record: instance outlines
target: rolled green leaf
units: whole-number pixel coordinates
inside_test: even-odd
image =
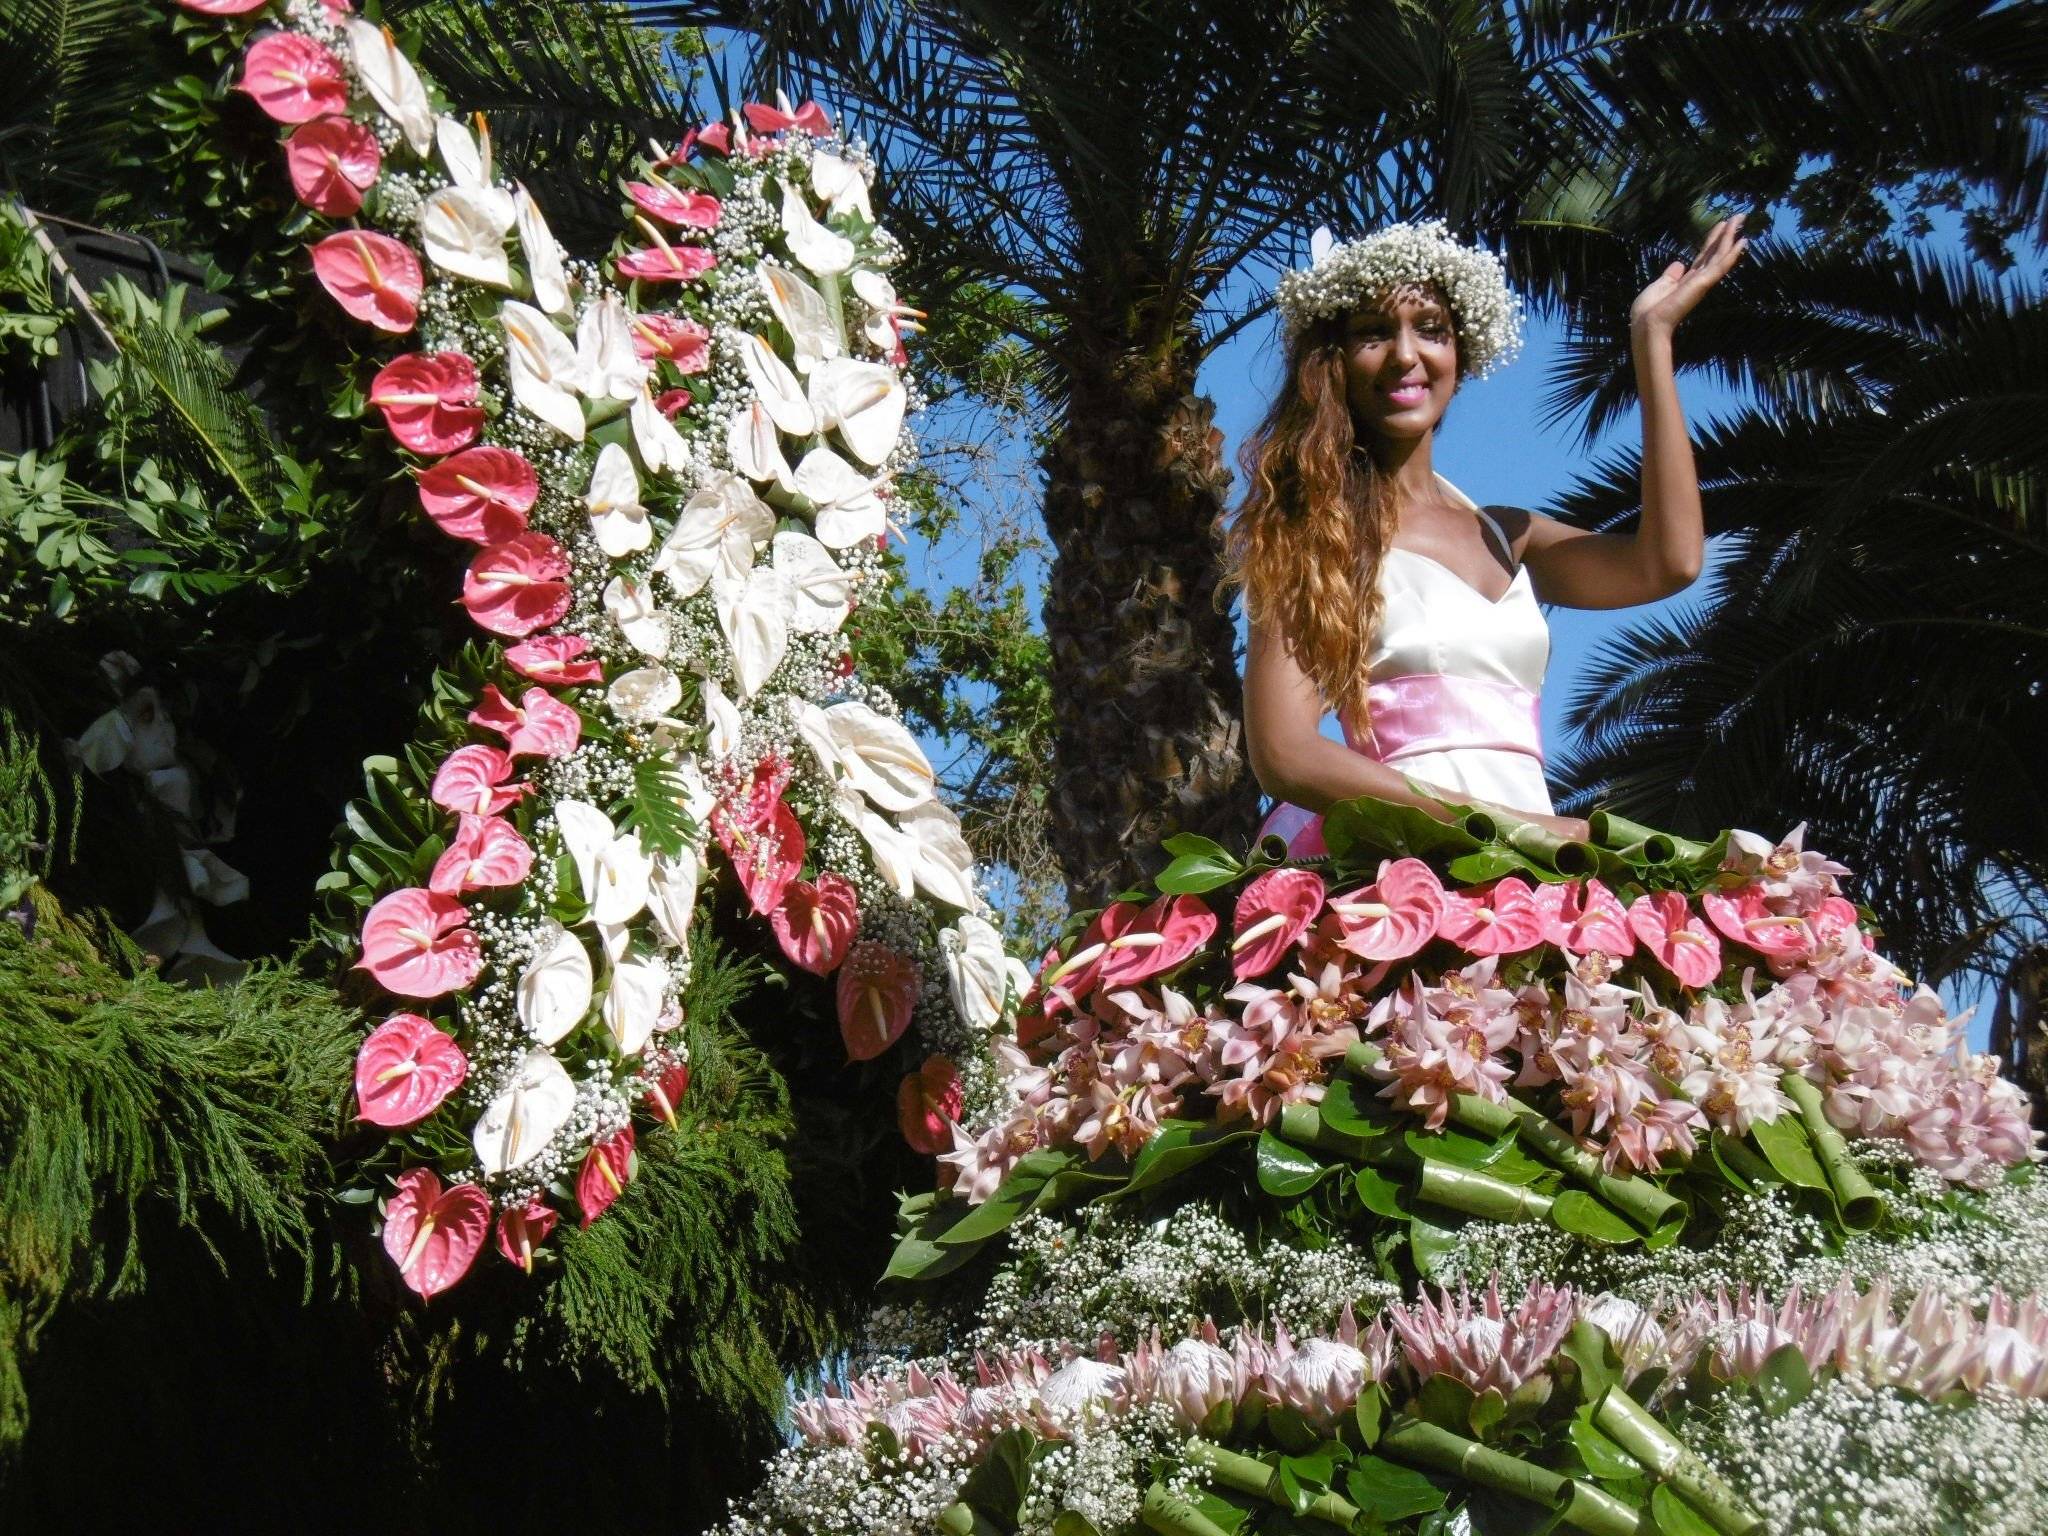
[[[1870,1230],[1881,1220],[1887,1204],[1859,1169],[1842,1133],[1828,1121],[1818,1087],[1796,1072],[1785,1072],[1780,1085],[1798,1109],[1829,1182],[1845,1226],[1854,1231]]]
[[[1452,1096],[1450,1107],[1450,1119],[1461,1128],[1488,1140],[1495,1140],[1519,1129],[1519,1120],[1511,1104],[1495,1102],[1475,1094],[1460,1093]]]
[[[1362,1079],[1368,1078],[1373,1067],[1383,1059],[1383,1054],[1378,1047],[1367,1041],[1359,1041],[1348,1048],[1343,1063],[1344,1070],[1351,1076]]]
[[[1677,855],[1679,839],[1611,812],[1596,809],[1587,819],[1593,840],[1596,844],[1615,851],[1632,863],[1660,864],[1669,862]]]
[[[1511,1183],[1482,1172],[1430,1159],[1423,1160],[1413,1190],[1420,1199],[1479,1218],[1506,1223],[1538,1221],[1547,1217],[1553,1202],[1550,1197],[1528,1187]]]
[[[1194,1464],[1207,1470],[1216,1484],[1257,1497],[1271,1498],[1284,1503],[1279,1494],[1277,1469],[1260,1460],[1204,1439],[1196,1438],[1187,1443],[1190,1457]]]
[[[1146,1491],[1140,1512],[1140,1523],[1159,1536],[1228,1536],[1225,1532],[1191,1503],[1167,1490],[1162,1484],[1155,1483]]]
[[[1584,1480],[1567,1479],[1571,1501],[1564,1506],[1561,1516],[1561,1524],[1591,1536],[1633,1536],[1642,1526],[1641,1512],[1622,1499]]]
[[[1000,1536],[1000,1527],[965,1502],[957,1502],[945,1509],[936,1522],[939,1530],[947,1536]]]
[[[1762,1519],[1706,1464],[1618,1385],[1607,1387],[1596,1404],[1593,1423],[1668,1487],[1723,1536],[1759,1536],[1767,1529]]]
[[[1279,1138],[1296,1146],[1317,1148],[1359,1162],[1381,1161],[1392,1152],[1388,1145],[1349,1134],[1325,1123],[1315,1105],[1303,1102],[1284,1104],[1280,1118],[1269,1127]]]
[[[1460,1476],[1479,1486],[1526,1500],[1560,1513],[1574,1501],[1566,1478],[1518,1457],[1497,1451],[1426,1421],[1402,1415],[1387,1427],[1376,1449],[1381,1455],[1423,1468]]]

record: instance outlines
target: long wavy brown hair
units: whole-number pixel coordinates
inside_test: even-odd
[[[1289,342],[1281,390],[1239,455],[1249,492],[1223,537],[1224,575],[1217,601],[1241,588],[1248,620],[1281,638],[1330,708],[1359,728],[1366,722],[1369,661],[1383,613],[1377,575],[1399,516],[1397,490],[1356,434],[1345,380],[1345,314],[1307,323]]]

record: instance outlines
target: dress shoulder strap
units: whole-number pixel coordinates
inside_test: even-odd
[[[1448,493],[1474,513],[1508,559],[1511,566],[1518,565],[1511,541],[1495,518],[1439,472],[1435,474],[1436,480]]]

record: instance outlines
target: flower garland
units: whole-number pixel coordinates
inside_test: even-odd
[[[359,970],[407,1005],[370,1032],[355,1067],[359,1118],[391,1133],[395,1189],[383,1203],[382,1243],[406,1285],[428,1298],[461,1280],[487,1242],[527,1272],[565,1208],[591,1223],[633,1179],[636,1114],[670,1120],[690,1078],[681,1007],[700,888],[727,871],[793,968],[832,981],[847,1057],[871,1061],[898,1047],[915,1016],[932,1055],[904,1091],[959,1114],[958,1071],[1002,1018],[1014,985],[956,820],[934,795],[935,773],[884,693],[854,678],[845,621],[879,587],[892,486],[916,461],[904,337],[919,328],[887,278],[898,246],[873,220],[864,151],[836,136],[818,107],[754,104],[643,158],[625,189],[636,234],[600,266],[567,258],[528,191],[496,173],[487,126],[446,115],[393,35],[336,0],[178,0],[187,10],[227,18],[269,13],[248,39],[236,88],[285,128],[284,163],[297,198],[330,226],[310,247],[313,276],[344,313],[410,348],[383,362],[366,396],[411,462],[424,515],[474,548],[459,600],[492,643],[465,740],[422,774],[431,834],[411,842],[391,830],[413,813],[399,792],[351,808],[360,860],[332,880],[363,907]]]

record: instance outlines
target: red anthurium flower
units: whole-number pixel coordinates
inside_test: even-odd
[[[421,472],[418,483],[422,509],[449,535],[486,545],[501,542],[527,530],[527,515],[538,497],[538,477],[526,458],[509,449],[487,446],[465,449]]]
[[[581,1226],[587,1228],[616,1200],[633,1177],[635,1166],[635,1132],[630,1125],[603,1141],[594,1144],[586,1156],[577,1180],[577,1199],[582,1212]]]
[[[686,140],[684,149],[679,151],[679,157],[686,153],[691,142],[721,156],[729,155],[731,146],[731,126],[723,121],[705,124],[699,129],[692,130],[690,139]]]
[[[684,376],[704,372],[710,365],[708,328],[686,317],[647,312],[631,317],[632,336],[636,354],[641,361],[651,363],[658,359],[672,363]]]
[[[514,757],[529,756],[560,758],[573,753],[580,739],[581,719],[577,712],[539,687],[529,688],[516,707],[493,685],[485,685],[481,702],[467,717],[470,723],[485,729],[494,730],[506,736],[508,749]]]
[[[506,1207],[500,1214],[497,1230],[497,1247],[504,1257],[529,1275],[533,1272],[533,1252],[546,1240],[559,1219],[556,1211],[543,1200],[533,1196],[523,1207]]]
[[[952,1148],[952,1127],[960,1118],[964,1102],[962,1084],[951,1060],[941,1054],[930,1055],[918,1072],[906,1076],[898,1088],[899,1126],[908,1144],[919,1153],[932,1157]]]
[[[1691,911],[1683,894],[1669,890],[1641,895],[1627,908],[1628,925],[1636,937],[1681,983],[1695,988],[1714,980],[1721,970],[1720,942],[1713,932]]]
[[[477,405],[479,379],[473,361],[461,352],[407,353],[389,363],[374,377],[368,399],[383,411],[388,428],[405,448],[424,455],[448,454],[475,440],[486,415]],[[522,516],[512,533],[525,526]],[[504,453],[502,449],[477,452]]]
[[[1071,954],[1063,955],[1057,944],[1048,950],[1041,964],[1034,988],[1047,1019],[1079,1007],[1100,982],[1103,962],[1110,940],[1134,926],[1141,909],[1131,902],[1112,904],[1096,915],[1074,943]]]
[[[751,102],[743,105],[742,112],[751,131],[763,134],[780,132],[799,127],[816,138],[827,136],[831,133],[829,117],[816,101],[807,101],[791,113],[763,103]]]
[[[649,217],[674,227],[688,227],[708,230],[717,228],[723,209],[719,199],[709,194],[690,190],[678,190],[663,183],[631,182],[625,190],[638,208]]]
[[[510,754],[498,748],[477,744],[455,749],[437,770],[430,789],[430,797],[437,806],[462,814],[494,815],[520,800],[529,787],[524,783],[506,784],[515,766]]]
[[[1732,893],[1711,891],[1703,894],[1699,904],[1714,927],[1727,937],[1775,959],[1791,959],[1813,954],[1817,937],[1807,918],[1796,913],[1780,914],[1770,911],[1761,884],[1751,883]]]
[[[815,883],[796,879],[789,884],[780,903],[768,917],[783,952],[792,963],[813,974],[826,976],[839,968],[859,928],[859,914],[856,889],[849,880],[836,872],[824,871]]]
[[[206,15],[241,15],[260,8],[270,0],[178,0],[179,4],[187,10]]]
[[[466,1274],[490,1232],[491,1202],[483,1189],[474,1184],[458,1184],[444,1188],[433,1170],[417,1166],[397,1176],[397,1190],[385,1203],[382,1243],[406,1284],[425,1300],[452,1286]]]
[[[851,1061],[867,1061],[879,1056],[899,1039],[907,1027],[922,985],[918,966],[886,945],[869,939],[853,946],[838,972],[836,1000],[843,1038]]]
[[[681,1102],[690,1082],[691,1070],[688,1062],[679,1062],[662,1073],[648,1089],[647,1100],[664,1122],[673,1130],[677,1123],[677,1107]]]
[[[407,998],[430,999],[468,987],[482,969],[483,957],[477,935],[467,927],[469,914],[461,902],[450,896],[420,888],[407,888],[385,895],[366,914],[362,938],[363,957],[356,967],[368,971],[386,990]]]
[[[716,254],[708,248],[663,243],[635,251],[614,261],[621,278],[655,282],[677,282],[693,280],[716,265]]]
[[[1161,896],[1135,915],[1131,922],[1107,941],[1098,975],[1101,986],[1128,986],[1171,970],[1199,951],[1213,937],[1220,923],[1205,902],[1191,895]]]
[[[466,574],[461,602],[480,626],[497,634],[519,639],[559,621],[567,612],[572,600],[569,560],[559,543],[545,535],[530,531],[485,548],[473,560]]]
[[[1543,908],[1536,901],[1530,886],[1516,877],[1503,876],[1486,886],[1467,891],[1447,891],[1435,933],[1474,955],[1514,954],[1531,949],[1543,943],[1547,924]]]
[[[1329,912],[1335,926],[1335,943],[1349,953],[1368,960],[1394,960],[1416,953],[1436,935],[1446,892],[1434,871],[1420,859],[1408,857],[1382,861],[1374,883],[1330,898]]]
[[[417,318],[417,305],[425,283],[419,261],[412,249],[390,237],[370,231],[346,229],[327,236],[311,249],[315,273],[322,285],[350,316],[388,332],[401,334],[411,329]]]
[[[443,894],[460,895],[476,889],[509,887],[520,884],[530,871],[534,858],[533,850],[510,823],[495,817],[463,814],[457,835],[435,864],[429,880],[429,889]]]
[[[1540,883],[1531,894],[1544,919],[1544,941],[1578,955],[1598,950],[1618,959],[1632,954],[1637,944],[1628,926],[1627,913],[1617,897],[1594,876],[1583,880]]]
[[[721,809],[713,810],[713,831],[731,861],[756,915],[770,915],[781,905],[804,860],[807,842],[800,823],[790,809],[778,799],[765,819],[740,823]]]
[[[285,148],[286,167],[295,193],[306,206],[336,219],[353,215],[362,205],[364,191],[374,184],[381,170],[381,151],[374,133],[367,125],[336,115],[304,123],[289,136]]]
[[[438,1107],[467,1076],[468,1060],[454,1039],[418,1014],[400,1013],[390,1018],[367,1037],[359,1051],[355,1066],[355,1084],[360,1120],[386,1128],[400,1128],[417,1123]]]
[[[663,392],[655,397],[655,404],[665,417],[672,419],[691,404],[693,398],[687,389],[675,388]]]
[[[1326,889],[1321,878],[1308,870],[1284,868],[1269,871],[1255,878],[1240,895],[1236,904],[1232,959],[1234,973],[1239,981],[1262,975],[1272,970],[1305,934],[1323,907]]]
[[[538,682],[567,686],[603,682],[602,665],[594,658],[583,658],[589,643],[583,636],[556,635],[532,638],[510,647],[505,652],[506,663],[523,676]]]
[[[345,114],[349,105],[347,80],[341,64],[329,50],[302,34],[279,30],[260,37],[245,51],[243,77],[236,87],[251,96],[265,113],[280,123],[303,123],[329,114]]]

